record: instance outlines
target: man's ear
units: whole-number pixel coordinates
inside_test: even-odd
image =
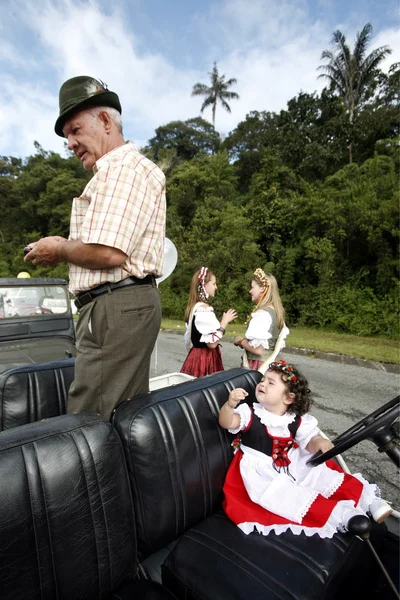
[[[296,397],[294,393],[288,393],[284,402],[285,404],[289,405],[293,403]]]
[[[98,116],[102,123],[106,132],[110,132],[112,123],[112,121],[109,114],[105,111],[101,111]]]

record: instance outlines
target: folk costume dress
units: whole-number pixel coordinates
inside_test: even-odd
[[[223,365],[220,344],[213,348],[209,348],[206,343],[213,343],[222,338],[222,332],[218,330],[220,324],[214,313],[214,309],[206,303],[198,302],[193,308],[189,316],[188,322],[186,326],[185,341],[186,347],[189,352],[182,367],[181,372],[197,377],[207,375],[215,372],[224,370]]]
[[[366,514],[372,501],[378,497],[379,491],[376,485],[370,484],[360,475],[350,475],[342,472],[336,463],[329,461],[316,467],[305,465],[311,454],[304,449],[312,437],[320,434],[316,419],[308,414],[300,417],[289,411],[282,416],[271,413],[256,401],[251,407],[245,403],[239,405],[234,411],[240,415],[240,427],[229,432],[236,434],[240,433],[240,442],[228,471],[224,485],[224,509],[227,515],[246,535],[255,530],[265,535],[272,531],[278,535],[289,529],[295,534],[303,532],[308,536],[316,534],[323,538],[331,538],[338,530],[345,531],[348,519],[357,514]]]
[[[285,339],[289,333],[289,329],[284,325],[283,330],[279,330],[276,314],[274,309],[270,307],[263,307],[253,313],[248,325],[245,336],[251,346],[255,348],[261,345],[265,348],[264,354],[259,356],[245,350],[242,361],[244,366],[256,370],[266,363],[270,356],[272,361],[276,359],[279,352],[285,345]]]

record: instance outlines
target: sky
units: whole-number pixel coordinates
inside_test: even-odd
[[[373,37],[369,50],[388,44],[393,51],[382,67],[386,72],[392,63],[400,61],[400,6],[397,0],[242,0],[46,0],[0,0],[0,155],[24,158],[35,153],[35,139],[46,150],[53,150],[65,156],[64,140],[54,134],[54,124],[58,114],[58,94],[61,84],[69,78],[80,75],[90,75],[102,80],[120,96],[125,137],[141,147],[153,136],[156,128],[174,120],[185,120],[199,115],[203,97],[191,97],[191,91],[196,81],[209,85],[209,74],[216,60],[220,74],[238,81],[230,90],[239,93],[240,99],[230,101],[231,114],[218,105],[216,115],[216,129],[225,137],[252,110],[277,112],[286,108],[287,102],[301,91],[312,93],[321,90],[327,84],[317,78],[322,50],[330,48],[333,32],[340,28],[352,48],[356,35],[368,21],[373,25]],[[202,116],[211,122],[211,109],[206,109]]]

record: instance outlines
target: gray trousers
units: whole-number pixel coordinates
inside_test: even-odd
[[[76,329],[76,344],[77,354],[75,366],[75,378],[70,387],[67,408],[67,413],[86,412],[97,413],[108,421],[118,403],[132,397],[149,391],[149,376],[151,355],[161,326],[161,309],[159,293],[156,284],[150,285],[134,285],[118,289],[100,296],[82,307]]]

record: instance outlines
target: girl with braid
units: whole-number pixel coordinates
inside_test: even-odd
[[[189,352],[180,372],[197,377],[224,370],[222,360],[220,345],[220,341],[225,333],[227,325],[237,317],[236,310],[230,309],[224,312],[220,323],[219,322],[210,303],[210,299],[214,297],[217,287],[215,274],[206,267],[201,267],[193,276],[190,289],[188,302],[185,313],[186,330],[185,339],[186,348]]]
[[[326,452],[334,445],[323,436],[317,426],[317,420],[308,413],[311,403],[307,380],[292,366],[281,360],[270,364],[268,369],[255,391],[256,403],[240,403],[249,395],[242,387],[232,390],[226,403],[222,406],[219,416],[219,425],[237,436],[232,444],[236,450],[224,484],[224,509],[227,515],[244,533],[249,534],[255,529],[264,536],[273,530],[277,535],[289,529],[295,534],[303,532],[308,536],[316,534],[323,538],[331,538],[336,531],[345,531],[350,518],[356,515],[365,515],[368,511],[377,522],[382,522],[392,511],[391,507],[379,497],[379,491],[376,485],[368,483],[360,474],[352,475],[343,472],[335,462],[329,461],[312,468],[305,463],[317,451]]]
[[[242,360],[243,366],[260,371],[264,373],[269,363],[275,359],[280,351],[285,345],[285,339],[289,333],[284,321],[285,313],[280,296],[277,282],[273,274],[266,274],[262,269],[258,268],[253,275],[250,292],[252,301],[256,303],[256,307],[247,321],[248,326],[244,337],[239,336],[235,338],[234,345],[244,349]]]

